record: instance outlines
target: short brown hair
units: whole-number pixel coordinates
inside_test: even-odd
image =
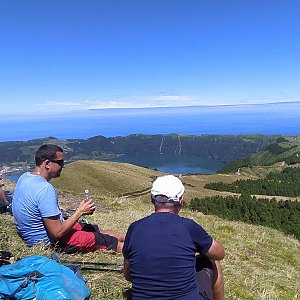
[[[56,153],[58,152],[62,152],[63,154],[63,149],[60,147],[56,145],[52,144],[44,144],[38,149],[35,155],[35,160],[36,166],[40,166],[43,162],[44,161],[48,159],[51,160],[55,160],[56,158]]]

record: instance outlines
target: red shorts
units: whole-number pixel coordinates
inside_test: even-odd
[[[63,248],[71,248],[66,252],[73,252],[80,251],[87,252],[99,250],[112,250],[116,251],[117,249],[118,239],[112,236],[105,234],[100,233],[98,226],[84,223],[77,222],[72,228],[65,236],[61,238],[59,242],[59,246]]]

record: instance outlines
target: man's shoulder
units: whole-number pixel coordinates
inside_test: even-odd
[[[184,226],[190,229],[203,229],[203,227],[198,223],[192,219],[184,217],[179,216],[181,221],[183,225],[184,223]]]
[[[17,183],[21,182],[27,178],[29,177],[30,173],[31,172],[26,172],[24,173],[18,178]]]
[[[147,215],[149,216],[146,216],[136,221],[134,221],[133,224],[132,222],[130,226],[133,227],[145,224],[150,218],[152,215]]]
[[[32,183],[34,186],[43,187],[47,187],[52,188],[54,189],[53,185],[49,182],[43,177],[38,175],[31,174],[30,172],[25,172],[27,173],[22,174],[18,180],[17,184],[18,186],[18,184],[23,186],[24,184],[28,185]]]
[[[150,215],[149,215],[131,223],[128,229],[128,232],[131,232],[135,230],[143,230],[143,229],[148,227],[152,221],[152,216],[154,214],[152,214]]]
[[[197,222],[190,218],[185,217],[181,216],[179,216],[182,221],[185,222],[189,223],[193,223],[197,224]]]
[[[31,172],[26,172],[22,174],[19,178],[17,182],[17,184],[23,182],[33,181],[36,182],[44,182],[48,183],[47,182],[42,176],[32,174]]]
[[[34,175],[29,172],[25,172],[19,179],[16,186],[14,194],[14,199],[25,199],[30,195],[35,199],[39,199],[47,197],[54,198],[56,198],[56,191],[52,184],[50,183],[42,177],[37,175]]]

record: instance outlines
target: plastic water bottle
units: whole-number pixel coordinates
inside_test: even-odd
[[[90,194],[88,189],[87,189],[85,190],[84,191],[84,201],[86,201],[90,200]],[[95,212],[94,212],[91,217],[92,218],[92,222],[95,223]],[[87,223],[91,223],[90,221],[86,221]]]
[[[85,201],[88,201],[90,198],[89,190],[87,188],[84,192]]]

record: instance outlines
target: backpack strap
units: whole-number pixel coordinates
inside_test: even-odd
[[[44,275],[37,271],[33,271],[33,272],[28,273],[21,284],[12,294],[8,296],[8,299],[12,300],[16,299],[15,296],[19,291],[28,286],[28,285],[31,281],[36,282],[37,279],[43,277]]]
[[[7,265],[11,263],[11,260],[9,259],[13,258],[13,256],[11,252],[5,251],[0,251],[0,266],[5,265]]]
[[[13,256],[11,252],[7,251],[0,251],[0,259],[4,259],[7,260]]]

